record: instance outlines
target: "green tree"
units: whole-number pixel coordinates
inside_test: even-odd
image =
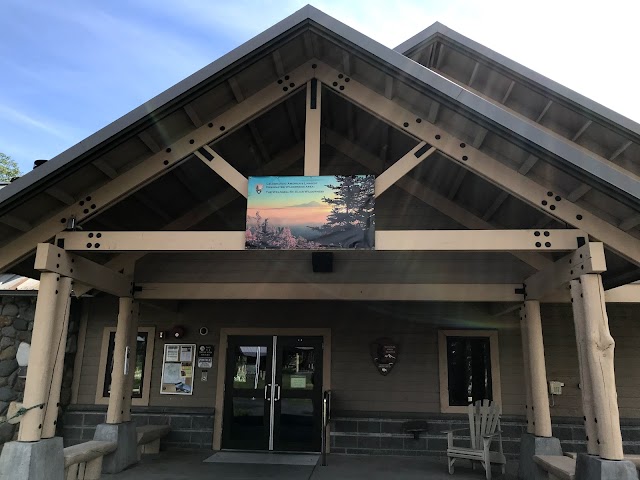
[[[20,171],[18,166],[16,162],[9,156],[5,154],[0,152],[0,181],[7,182],[16,177],[20,176]]]

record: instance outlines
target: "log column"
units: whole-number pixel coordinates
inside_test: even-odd
[[[525,300],[523,310],[523,320],[526,332],[526,339],[528,347],[525,351],[529,359],[529,379],[531,394],[531,407],[533,419],[534,434],[539,437],[551,437],[552,433],[549,403],[547,391],[547,382],[543,340],[540,311],[540,303],[536,300]]]
[[[23,403],[25,408],[41,405],[26,412],[22,419],[18,438],[19,442],[35,442],[43,438],[51,438],[55,433],[55,422],[57,416],[62,370],[62,365],[56,370],[55,377],[60,376],[60,382],[54,381],[54,359],[58,358],[61,349],[62,361],[66,344],[66,337],[62,339],[63,331],[66,335],[68,320],[68,310],[71,280],[51,272],[41,272],[39,291],[37,299],[28,370]]]
[[[525,410],[526,408],[527,428],[527,432],[533,434],[534,432],[534,424],[532,398],[531,391],[530,370],[527,331],[525,320],[525,310],[523,305],[520,310],[520,321],[522,342],[523,362],[523,376],[525,387],[526,400]]]
[[[125,357],[131,337],[131,332],[130,327],[132,323],[134,310],[133,305],[133,299],[128,297],[123,297],[119,299],[119,310],[115,337],[115,341],[113,355],[113,365],[109,401],[106,420],[106,424],[119,424],[123,422],[124,409],[126,397],[131,395],[131,392],[126,390],[127,382],[127,375],[125,375]],[[131,366],[129,361],[129,373],[131,370]]]
[[[597,434],[596,443],[599,448],[600,457],[607,460],[623,460],[622,438],[620,427],[614,364],[614,354],[615,342],[610,334],[606,310],[604,292],[600,274],[586,274],[580,276],[582,312],[578,309],[578,315],[583,314],[582,318],[576,317],[576,323],[582,322],[584,328],[575,331],[578,337],[578,345],[582,344],[587,366],[585,370],[590,381],[591,390],[593,407],[593,420]],[[585,394],[583,390],[583,403],[585,398]]]
[[[599,455],[599,448],[597,442],[597,433],[593,404],[593,394],[585,341],[585,324],[584,299],[581,281],[576,279],[571,281],[570,288],[577,348],[583,417],[585,428],[587,444],[587,452],[592,455]]]
[[[42,438],[51,438],[55,436],[60,403],[60,395],[62,383],[69,322],[69,317],[71,302],[71,296],[72,282],[71,278],[61,277],[58,282],[58,300],[56,305],[54,333],[52,340],[54,342],[49,361],[50,365],[53,369],[52,378],[47,404],[45,407],[45,415],[42,433]]]

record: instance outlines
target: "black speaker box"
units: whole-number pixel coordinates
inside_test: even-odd
[[[333,270],[333,252],[312,252],[312,267],[314,273],[331,273]]]

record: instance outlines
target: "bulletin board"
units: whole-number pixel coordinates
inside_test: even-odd
[[[165,344],[164,346],[161,385],[161,394],[182,395],[192,395],[194,382],[194,367],[196,355],[196,344]]]

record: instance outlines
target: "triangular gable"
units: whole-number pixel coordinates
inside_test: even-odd
[[[516,141],[546,152],[550,159],[555,159],[600,182],[606,191],[632,204],[637,204],[640,197],[640,185],[636,180],[602,163],[598,159],[476,96],[392,50],[379,44],[312,7],[306,7],[298,12],[161,95],[148,104],[137,109],[47,164],[0,192],[0,207],[5,207],[4,213],[29,191],[54,187],[55,174],[64,175],[63,169],[87,160],[91,149],[97,150],[105,139],[137,134],[154,154],[129,170],[117,174],[112,181],[97,190],[101,194],[71,205],[50,219],[40,223],[10,244],[18,252],[13,261],[7,253],[2,265],[7,265],[30,251],[37,241],[46,241],[65,227],[63,220],[74,214],[80,223],[92,218],[116,199],[122,199],[188,156],[221,135],[246,122],[284,97],[290,85],[292,89],[306,82],[310,73],[308,63],[300,65],[290,71],[283,67],[279,73],[286,73],[285,78],[278,78],[277,84],[269,84],[261,89],[261,99],[247,111],[242,103],[235,109],[225,109],[211,122],[197,128],[192,115],[188,115],[193,124],[192,131],[170,144],[153,148],[154,141],[143,141],[145,122],[161,117],[159,110],[170,109],[172,105],[185,105],[189,97],[195,96],[205,83],[228,81],[230,67],[238,75],[246,64],[261,62],[261,55],[275,55],[273,42],[290,40],[292,36],[302,35],[305,53],[308,58],[319,57],[325,62],[336,63],[331,50],[333,44],[339,49],[351,50],[373,68],[393,79],[416,88],[468,115],[502,135],[509,134],[515,135]],[[134,173],[145,163],[153,165],[151,173],[137,177]],[[325,52],[318,51],[319,37],[325,42]],[[111,197],[113,188],[118,190],[116,197]],[[151,114],[143,115],[153,107],[157,107]],[[271,96],[265,97],[265,90],[271,91]],[[341,58],[338,62],[345,66]]]

